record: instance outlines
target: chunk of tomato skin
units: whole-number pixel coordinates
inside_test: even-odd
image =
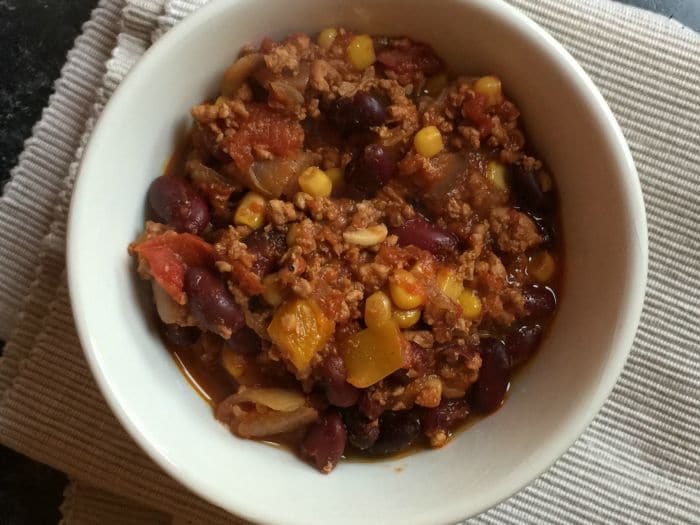
[[[169,231],[133,245],[130,251],[146,261],[151,276],[165,291],[169,296],[179,304],[186,304],[186,295],[184,291],[184,276],[188,266],[210,266],[214,264],[216,257],[215,248],[196,235],[185,233],[177,233],[173,231]]]
[[[472,121],[479,129],[481,137],[484,138],[490,135],[492,125],[490,116],[486,112],[486,98],[481,94],[477,94],[473,99],[465,101],[462,106],[462,115]]]
[[[444,66],[443,62],[429,45],[418,42],[412,42],[410,46],[406,47],[397,47],[382,49],[377,55],[377,60],[384,65],[385,68],[393,71],[406,80],[408,80],[416,74],[420,72],[427,76],[431,76],[442,70]]]
[[[248,171],[254,160],[254,148],[259,147],[278,157],[291,158],[301,150],[304,140],[304,131],[298,121],[293,115],[274,110],[262,103],[251,103],[246,106],[249,115],[241,122],[237,131],[222,142],[222,149],[228,153],[241,171]]]

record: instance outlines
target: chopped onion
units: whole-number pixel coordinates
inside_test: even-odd
[[[238,404],[248,402],[261,405],[275,411],[286,412],[292,412],[304,406],[306,401],[304,395],[297,391],[278,388],[248,388],[242,387],[239,392],[228,398],[226,402],[232,404]]]
[[[263,57],[261,53],[253,53],[237,59],[225,72],[221,85],[221,94],[226,97],[234,96],[243,84],[247,78],[262,66],[264,62]]]

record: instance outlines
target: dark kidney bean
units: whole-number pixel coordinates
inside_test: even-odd
[[[184,327],[173,324],[165,324],[163,327],[163,333],[168,342],[176,346],[189,346],[195,343],[202,332],[196,327],[191,326],[187,327]]]
[[[553,291],[549,287],[536,285],[532,285],[523,290],[524,304],[528,316],[533,319],[543,319],[552,315],[556,306],[556,298]]]
[[[532,171],[524,169],[522,166],[514,165],[511,171],[511,184],[517,205],[523,210],[538,215],[551,209],[554,202],[552,192],[543,193],[536,179],[536,174]]]
[[[322,415],[320,420],[314,423],[309,427],[301,444],[301,453],[310,459],[321,472],[330,473],[342,457],[347,441],[347,431],[340,416],[334,411],[330,411]]]
[[[420,217],[408,220],[403,224],[393,229],[393,233],[398,236],[398,244],[401,246],[413,245],[417,247],[430,252],[434,255],[447,255],[455,252],[458,242],[458,238],[450,233]]]
[[[349,407],[356,404],[360,396],[360,391],[346,381],[346,372],[345,365],[341,357],[336,354],[329,354],[325,358],[319,365],[317,371],[322,378],[322,382],[326,396],[330,404],[339,407]]]
[[[443,400],[439,406],[434,408],[425,408],[421,410],[421,420],[423,432],[427,435],[431,435],[441,431],[450,431],[460,423],[466,420],[470,413],[470,407],[465,398],[457,399]]]
[[[210,218],[208,207],[204,199],[180,177],[172,176],[160,176],[152,182],[148,194],[149,203],[158,221],[174,226],[178,231],[199,234],[205,229],[209,222]]]
[[[287,249],[286,242],[286,238],[284,234],[274,230],[267,232],[263,230],[256,230],[247,236],[243,241],[247,246],[249,251],[255,255],[255,260],[252,267],[253,271],[259,275],[263,276],[273,271],[279,260],[283,256]]]
[[[346,180],[351,196],[358,198],[372,196],[395,175],[397,168],[397,161],[394,153],[379,144],[374,143],[365,146],[361,153],[352,161],[347,170]]]
[[[496,340],[489,340],[481,349],[482,365],[479,371],[479,376],[471,391],[472,395],[472,405],[478,412],[485,413],[493,412],[502,405],[509,383],[509,359],[503,342]]]
[[[364,416],[356,409],[350,409],[343,412],[343,419],[345,423],[348,434],[348,442],[354,447],[360,450],[365,450],[372,446],[377,440],[379,436],[379,419],[369,419]]]
[[[361,413],[370,419],[376,419],[383,413],[387,406],[380,401],[380,400],[372,396],[372,389],[363,389],[361,392],[357,405]]]
[[[255,354],[260,352],[262,347],[262,341],[256,332],[247,326],[243,326],[242,328],[233,334],[231,338],[227,340],[227,345],[237,352],[244,354]]]
[[[230,294],[220,276],[208,269],[200,267],[190,267],[185,274],[185,284],[184,288],[187,295],[191,311],[204,328],[215,331],[222,326],[231,329],[234,333],[244,325],[244,318],[243,313]]]
[[[387,455],[394,454],[409,447],[415,440],[419,436],[421,428],[419,417],[415,411],[388,411],[381,416],[379,425],[380,427],[378,440],[366,450],[371,454],[376,455]]]
[[[332,108],[330,113],[332,122],[336,125],[345,133],[354,133],[364,131],[371,127],[383,124],[387,119],[387,114],[383,104],[377,97],[368,92],[361,91],[356,93],[352,99],[348,98],[344,98],[338,99]]]
[[[521,326],[518,330],[510,334],[506,337],[504,342],[507,354],[508,354],[511,368],[515,368],[529,359],[538,347],[542,334],[542,327],[538,324]]]

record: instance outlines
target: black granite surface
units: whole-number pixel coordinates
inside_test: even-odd
[[[68,50],[90,12],[97,5],[97,0],[0,0],[0,186],[8,180],[10,169],[15,165],[24,140],[30,135],[32,125],[38,120],[52,90],[53,82],[58,76]],[[56,524],[59,519],[58,506],[62,500],[62,492],[66,482],[65,476],[0,446],[0,525],[29,525]],[[652,10],[686,24],[695,30],[700,32],[700,0],[622,0],[626,3]]]

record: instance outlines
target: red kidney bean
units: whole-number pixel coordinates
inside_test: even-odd
[[[427,435],[431,435],[441,431],[450,431],[459,424],[467,419],[470,413],[470,407],[465,398],[457,399],[443,400],[439,406],[434,408],[425,408],[421,410],[421,420],[423,432]]]
[[[472,395],[472,405],[478,412],[485,413],[493,412],[502,405],[509,383],[509,359],[503,342],[496,340],[487,340],[481,349],[482,365],[479,371],[479,376],[471,391]]]
[[[199,234],[205,229],[209,222],[210,218],[208,207],[204,199],[180,177],[172,176],[160,176],[153,181],[148,192],[148,200],[157,220],[175,227],[178,231]]]
[[[240,308],[233,299],[220,276],[207,268],[197,267],[190,267],[185,274],[185,290],[192,313],[203,327],[212,331],[216,331],[222,326],[231,329],[234,333],[244,325],[244,317]]]
[[[376,398],[372,396],[372,389],[365,389],[360,392],[360,397],[357,404],[359,411],[369,419],[376,419],[386,410],[386,406]]]
[[[243,241],[247,246],[249,251],[255,255],[255,260],[252,267],[253,271],[259,275],[263,276],[273,271],[279,260],[283,256],[287,249],[286,242],[286,238],[284,234],[274,230],[267,232],[263,230],[256,230],[247,236]]]
[[[370,197],[394,177],[397,169],[397,160],[395,154],[380,144],[373,143],[365,146],[361,153],[354,158],[347,170],[346,180],[350,196],[357,198]]]
[[[237,352],[244,354],[255,354],[260,352],[262,347],[262,340],[254,330],[244,325],[242,328],[233,334],[231,338],[226,341],[227,345]]]
[[[339,407],[349,407],[356,404],[360,396],[360,391],[346,381],[346,370],[344,362],[341,357],[336,354],[328,354],[319,365],[317,371],[322,378],[322,382],[326,396],[330,404]]]
[[[415,440],[419,436],[421,428],[419,417],[415,411],[388,411],[381,416],[379,424],[379,436],[375,443],[367,449],[368,453],[375,455],[387,455],[394,454],[409,447]]]
[[[433,224],[422,218],[418,217],[410,220],[392,230],[398,237],[398,244],[401,246],[413,245],[417,247],[430,252],[434,255],[447,255],[455,252],[459,240],[452,234]]]
[[[516,331],[508,335],[504,341],[505,347],[508,354],[511,368],[515,368],[528,360],[534,353],[540,342],[542,334],[542,327],[538,324],[533,325],[526,325],[522,326]]]
[[[342,457],[347,441],[347,431],[340,416],[334,411],[327,411],[320,419],[309,427],[301,444],[301,453],[310,459],[321,472],[330,473]]]
[[[195,343],[202,332],[197,327],[191,326],[185,327],[173,324],[165,324],[162,329],[165,337],[171,344],[182,347],[189,346]]]
[[[543,319],[552,315],[556,306],[556,298],[553,291],[549,287],[536,285],[533,285],[523,289],[524,306],[528,316],[533,319]]]
[[[379,423],[378,419],[369,419],[365,417],[356,409],[351,409],[343,412],[343,419],[345,423],[348,434],[348,442],[354,447],[360,450],[365,450],[372,446],[377,440],[379,436]]]

